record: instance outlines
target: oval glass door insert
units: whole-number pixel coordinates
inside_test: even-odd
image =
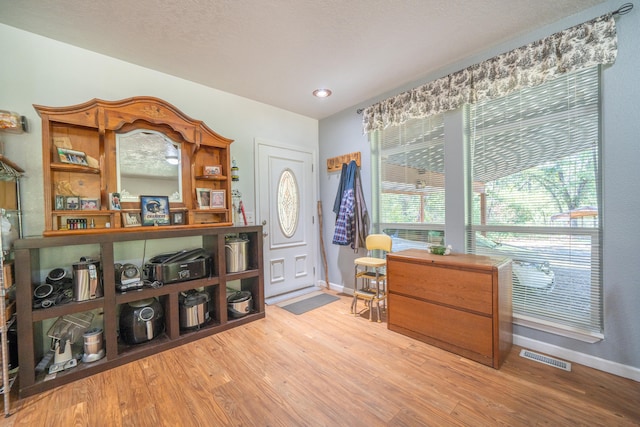
[[[298,223],[300,208],[300,202],[299,191],[296,179],[293,173],[290,169],[285,169],[280,176],[278,183],[277,195],[278,217],[279,225],[283,234],[288,238],[292,237],[295,233]]]

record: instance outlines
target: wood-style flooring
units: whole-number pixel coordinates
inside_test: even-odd
[[[267,306],[266,318],[105,372],[19,401],[13,392],[11,416],[0,419],[0,426],[397,426],[640,426],[640,383],[575,364],[569,372],[521,358],[515,346],[499,371],[387,330],[386,323],[369,323],[365,313],[358,317],[349,314],[350,296],[339,294],[340,300],[300,315],[294,315],[276,306]]]

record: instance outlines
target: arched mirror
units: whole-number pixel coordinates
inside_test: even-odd
[[[122,201],[138,201],[140,195],[147,195],[168,196],[171,202],[182,202],[181,144],[171,139],[161,132],[145,129],[137,129],[126,133],[116,135],[117,165],[117,187]]]

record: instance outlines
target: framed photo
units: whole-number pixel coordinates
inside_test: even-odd
[[[171,223],[174,225],[181,225],[185,224],[185,221],[184,212],[180,211],[176,212],[172,212],[171,215]]]
[[[203,166],[203,175],[208,176],[218,176],[222,175],[222,166],[220,165],[214,165],[210,166]]]
[[[120,193],[115,192],[113,193],[109,193],[109,209],[112,210],[121,210],[120,197]]]
[[[80,201],[78,196],[67,196],[65,200],[65,209],[68,210],[79,210],[80,208]]]
[[[141,222],[140,213],[138,212],[122,212],[122,223],[123,227],[131,227],[142,226]]]
[[[211,190],[207,188],[196,188],[196,193],[198,205],[199,210],[200,209],[209,209],[211,206]]]
[[[65,210],[65,196],[61,195],[56,195],[55,198],[55,210]]]
[[[80,209],[83,210],[99,210],[100,206],[99,201],[98,199],[88,198],[81,198],[80,201]]]
[[[212,190],[211,193],[211,208],[216,209],[224,209],[226,206],[225,198],[226,192],[226,190]]]
[[[64,163],[80,165],[84,166],[88,166],[87,156],[84,152],[63,148],[58,147],[57,149],[60,162]]]
[[[170,208],[168,196],[140,196],[141,206],[141,218],[143,226],[166,225],[170,225]]]

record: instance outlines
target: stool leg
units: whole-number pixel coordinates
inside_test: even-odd
[[[357,288],[357,276],[358,268],[356,265],[354,268],[354,294],[351,306],[351,313],[355,315],[357,315],[357,298],[356,294]]]
[[[380,306],[378,298],[379,298],[380,294],[380,285],[379,270],[377,267],[375,271],[376,275],[375,277],[376,281],[376,285],[375,290],[376,291],[375,300],[377,312],[377,321],[381,323],[380,314]],[[371,309],[373,309],[373,304],[374,300],[372,298],[371,305]]]

